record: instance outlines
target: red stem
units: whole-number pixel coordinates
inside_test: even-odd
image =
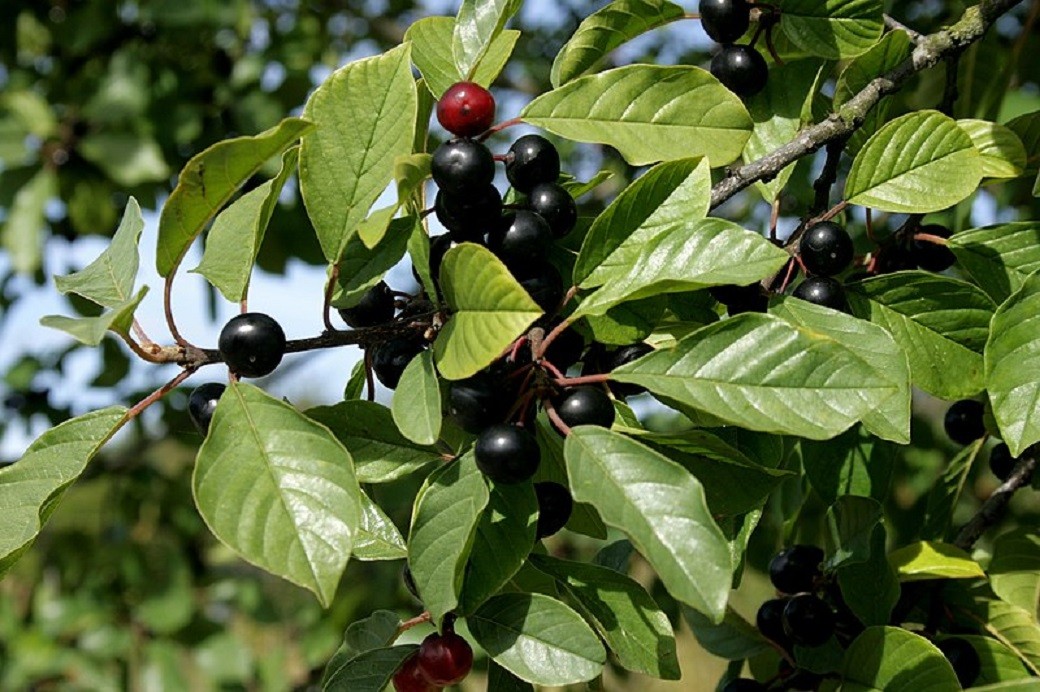
[[[550,420],[565,437],[571,433],[571,429],[562,419],[559,415],[550,399],[547,397],[542,399],[542,403],[545,409],[547,415]]]

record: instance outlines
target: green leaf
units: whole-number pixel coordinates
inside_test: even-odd
[[[353,550],[353,558],[364,561],[394,560],[407,558],[407,551],[405,542],[400,532],[391,520],[375,502],[362,491],[359,496],[360,500],[360,522],[357,528]]]
[[[668,305],[667,295],[659,294],[616,306],[599,316],[589,316],[584,319],[594,341],[602,344],[622,346],[642,341],[655,331]]]
[[[872,47],[881,36],[883,29],[883,2],[879,0],[783,0],[779,6],[782,13],[781,29],[794,45],[813,55],[833,60],[855,56]]]
[[[273,128],[254,136],[240,137],[216,143],[192,158],[182,170],[176,187],[164,205],[160,217],[156,262],[157,272],[165,278],[175,269],[194,240],[217,214],[231,199],[237,190],[272,157],[281,155],[314,126],[300,118],[286,118]]]
[[[538,510],[538,503],[531,483],[509,485],[495,484],[491,487],[489,501],[480,518],[470,555],[460,601],[464,612],[471,612],[502,588],[520,569],[535,545]]]
[[[954,120],[936,111],[917,111],[891,121],[871,137],[855,158],[845,183],[845,198],[849,203],[897,213],[924,213],[945,209],[965,199],[975,192],[983,176],[981,156],[968,135]]]
[[[59,122],[46,98],[35,92],[27,89],[16,89],[10,84],[0,96],[0,105],[27,130],[41,139],[45,139],[56,134],[59,126]]]
[[[721,623],[715,623],[700,613],[688,607],[682,607],[682,613],[701,647],[713,655],[731,661],[747,659],[772,650],[770,643],[762,635],[755,626],[747,621],[731,607],[727,607],[724,618]]]
[[[579,426],[567,437],[564,448],[572,494],[576,500],[593,504],[607,525],[621,529],[657,572],[668,593],[718,621],[723,618],[732,572],[728,543],[709,512],[701,484],[678,464],[625,436],[593,426]]]
[[[396,638],[401,619],[393,612],[385,610],[377,610],[372,615],[352,623],[345,631],[342,644],[327,664],[322,679],[323,688],[330,677],[334,674],[345,664],[362,653],[391,645]]]
[[[412,265],[419,277],[421,286],[426,293],[435,304],[439,306],[437,286],[431,273],[430,264],[430,242],[425,229],[420,220],[416,219],[407,242],[407,251],[412,263]]]
[[[330,406],[315,407],[306,412],[308,416],[328,427],[348,450],[353,458],[356,474],[360,483],[384,483],[406,476],[442,458],[437,448],[415,444],[400,434],[393,420],[390,410],[377,403],[360,400],[349,400]]]
[[[893,446],[868,433],[862,426],[857,426],[831,440],[820,442],[805,440],[801,441],[802,462],[806,476],[813,488],[826,503],[834,503],[841,495],[852,495],[872,498],[879,502],[884,502],[888,495],[896,460],[896,453]]]
[[[347,242],[340,261],[336,284],[334,288],[331,303],[333,307],[352,307],[358,303],[366,292],[381,281],[386,273],[401,260],[405,253],[413,229],[421,224],[417,218],[410,216],[391,220],[385,233],[374,247],[367,247],[359,234],[352,235]]]
[[[1007,127],[1014,132],[1022,143],[1027,154],[1026,171],[1036,171],[1040,162],[1040,111],[1035,111],[1017,117],[1006,123]]]
[[[662,397],[748,429],[820,439],[837,436],[890,396],[897,387],[879,378],[876,370],[840,343],[820,333],[795,326],[780,318],[761,314],[743,314],[703,328],[680,340],[674,348],[659,350],[612,372],[612,379],[642,385]]]
[[[40,325],[66,332],[81,343],[90,346],[98,346],[109,330],[125,336],[129,334],[136,309],[147,293],[149,287],[143,286],[135,296],[96,317],[73,318],[56,315],[48,315],[40,319]]]
[[[408,562],[423,603],[437,622],[459,604],[464,569],[474,541],[482,511],[489,501],[489,488],[470,453],[434,472],[426,481],[416,498],[408,541]]]
[[[901,591],[898,577],[895,570],[889,563],[886,556],[886,532],[884,526],[879,524],[874,527],[871,538],[869,557],[865,562],[848,565],[837,570],[837,579],[844,600],[853,613],[867,626],[888,625],[892,611],[899,599]]]
[[[571,37],[555,57],[550,74],[550,81],[555,88],[592,70],[599,61],[612,51],[628,41],[654,29],[683,18],[685,13],[682,7],[666,0],[615,0],[584,18]]]
[[[543,313],[501,261],[484,247],[471,243],[463,243],[445,253],[440,272],[441,285],[446,301],[455,311],[438,335],[434,345],[434,352],[440,374],[450,380],[462,379],[471,376],[491,363],[532,323]]]
[[[974,690],[985,689],[1015,689],[1013,681],[1027,682],[1036,690],[1037,682],[1029,673],[1023,663],[1010,648],[996,639],[986,636],[957,634],[957,637],[970,643],[980,657],[980,673],[970,689]],[[941,637],[940,642],[948,637]],[[1004,684],[998,688],[998,683]]]
[[[464,80],[469,80],[483,60],[493,42],[503,31],[505,23],[519,10],[521,3],[517,0],[462,0],[455,22],[451,45],[456,69]]]
[[[626,669],[666,680],[677,680],[681,675],[675,649],[674,633],[666,616],[642,586],[627,576],[605,567],[553,558],[548,556],[532,555],[531,562],[536,568],[552,576],[578,605]]]
[[[114,308],[123,304],[131,298],[139,266],[138,244],[144,224],[139,205],[134,197],[130,197],[119,225],[110,243],[97,258],[81,271],[64,276],[54,276],[55,286],[63,294],[74,293],[105,307]]]
[[[834,96],[834,106],[838,107],[844,104],[863,89],[873,80],[898,66],[910,55],[912,48],[911,42],[906,32],[899,30],[886,33],[877,43],[848,63],[842,71],[836,82]]]
[[[950,544],[931,541],[920,541],[895,550],[888,554],[888,562],[896,569],[901,582],[935,579],[972,579],[986,576],[981,567],[964,551]]]
[[[843,690],[854,692],[873,690],[888,692],[919,692],[923,690],[958,690],[960,686],[952,667],[940,651],[926,639],[901,628],[893,627],[871,627],[858,636],[847,650],[842,670]]]
[[[986,388],[1001,435],[1014,457],[1020,456],[1028,446],[1040,440],[1040,412],[1037,407],[1040,396],[1040,383],[1031,375],[1040,364],[1040,319],[1036,313],[1040,302],[1040,274],[1035,274],[1025,281],[1021,288],[999,307],[993,317],[988,341],[985,348]]]
[[[544,416],[538,418],[535,431],[540,450],[541,460],[538,471],[532,480],[535,482],[550,481],[569,486],[564,455],[564,442],[558,432]],[[587,503],[575,502],[571,516],[566,525],[566,529],[600,540],[605,540],[607,536],[607,528],[593,507]]]
[[[616,148],[629,163],[635,165],[692,157],[707,157],[715,168],[737,160],[752,131],[751,119],[741,101],[705,70],[691,66],[631,65],[580,78],[536,98],[523,109],[520,117],[528,123],[575,141],[607,144]]]
[[[217,405],[207,436],[199,451],[193,476],[193,492],[198,509],[212,532],[242,558],[313,592],[324,607],[330,604],[357,537],[361,511],[361,495],[350,454],[325,427],[254,386],[241,383],[230,383]]]
[[[375,649],[363,653],[350,660],[332,674],[324,683],[322,688],[323,692],[382,692],[390,682],[394,674],[408,658],[418,651],[418,645],[401,645],[392,647]]]
[[[430,351],[424,351],[409,362],[402,375],[398,386],[394,393],[391,410],[394,421],[401,433],[411,441],[421,445],[434,445],[438,440],[442,421],[441,396],[436,373]]]
[[[982,438],[964,447],[950,462],[927,496],[926,518],[920,535],[924,539],[946,540],[955,509],[973,463],[986,439]]]
[[[943,399],[958,399],[974,395],[983,388],[983,352],[995,306],[983,292],[971,284],[921,271],[907,271],[851,283],[846,286],[849,302],[854,314],[886,329],[906,352],[909,361],[912,383],[930,393]],[[958,377],[949,377],[950,372],[956,372]]]
[[[871,556],[872,544],[871,540],[876,526],[881,522],[883,515],[881,504],[872,498],[846,495],[838,498],[827,510],[826,518],[832,551],[824,566],[828,570],[867,561]]]
[[[410,44],[406,43],[383,54],[349,63],[332,74],[310,95],[303,114],[316,125],[315,129],[303,138],[300,155],[300,185],[303,198],[326,259],[330,262],[337,262],[374,202],[392,180],[396,157],[411,154],[416,121],[417,93],[410,65]]]
[[[495,692],[534,692],[533,686],[529,683],[518,678],[508,671],[493,661],[488,664],[488,690],[495,690]]]
[[[20,460],[0,469],[0,505],[5,509],[0,514],[0,577],[6,572],[30,546],[60,502],[65,490],[82,474],[89,462],[98,451],[126,421],[126,408],[119,406],[113,406],[71,419],[47,431],[30,445]]]
[[[1001,599],[1030,613],[1036,613],[1040,596],[1040,538],[1035,531],[1021,527],[997,537],[993,547],[993,557],[987,570],[992,588]]]
[[[956,254],[958,267],[969,273],[972,280],[998,303],[1002,302],[1021,287],[1029,276],[1040,268],[1040,222],[1026,221],[985,227],[968,230],[954,234],[948,241],[948,247]]]
[[[984,120],[970,119],[961,119],[956,122],[971,138],[981,157],[982,174],[988,178],[1015,178],[1022,174],[1026,165],[1026,153],[1021,141],[1015,133],[1005,126]]]
[[[0,230],[0,245],[6,251],[11,267],[15,272],[25,274],[34,272],[42,262],[43,233],[46,223],[44,212],[46,203],[59,193],[57,175],[50,168],[42,168],[19,189],[7,210],[6,218]]]
[[[563,603],[542,594],[509,593],[493,597],[467,619],[467,624],[476,641],[495,662],[521,679],[539,685],[569,685],[590,680],[600,674],[606,659],[605,651],[597,636],[579,615]]]
[[[76,145],[77,152],[87,160],[97,165],[109,178],[122,187],[134,187],[144,183],[165,181],[171,174],[158,142],[150,135],[124,131],[90,133],[83,137]]]
[[[1012,651],[1025,665],[1033,676],[1040,676],[1040,628],[1037,624],[1035,611],[1028,611],[996,598],[983,582],[967,586],[970,582],[959,582],[943,590],[943,599],[961,623],[974,626],[998,640]]]
[[[246,297],[252,270],[267,228],[285,182],[295,170],[298,156],[298,147],[292,147],[283,154],[281,168],[276,177],[264,183],[242,196],[217,216],[207,236],[205,249],[201,263],[192,271],[201,274],[231,302],[239,302]]]
[[[455,27],[455,19],[448,17],[425,17],[413,23],[405,33],[405,40],[412,42],[412,60],[424,78],[431,93],[439,99],[450,86],[464,79],[455,64],[452,52],[452,38]],[[508,60],[520,35],[517,30],[504,30],[492,40],[470,80],[488,88],[498,76]]]

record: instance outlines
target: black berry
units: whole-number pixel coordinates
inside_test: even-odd
[[[487,241],[488,248],[508,266],[513,267],[527,265],[537,262],[544,258],[553,242],[553,235],[548,225],[540,215],[527,210],[519,210],[505,215],[500,222],[489,230]]]
[[[483,242],[485,234],[500,223],[503,205],[500,193],[494,185],[488,184],[469,191],[462,195],[456,195],[441,191],[436,195],[434,208],[437,219],[445,226],[454,242]]]
[[[410,361],[423,350],[422,345],[417,339],[407,337],[390,340],[375,347],[372,353],[372,366],[377,379],[385,386],[391,389],[396,389],[405,368]]]
[[[768,688],[764,685],[756,680],[745,678],[737,678],[727,682],[721,689],[721,692],[765,692]]]
[[[548,313],[554,312],[559,306],[564,294],[562,278],[557,270],[551,265],[546,262],[540,262],[536,264],[514,269],[514,274],[519,283],[541,309]]]
[[[893,273],[898,271],[915,269],[917,265],[910,253],[902,244],[893,244],[882,247],[878,252],[876,261],[873,268],[874,273],[880,275]]]
[[[201,434],[206,435],[218,401],[226,388],[224,384],[214,383],[205,383],[193,390],[189,397],[188,404],[188,411],[190,419]]]
[[[810,594],[801,594],[791,598],[785,607],[783,613],[784,630],[794,643],[800,645],[808,647],[815,647],[824,644],[832,635],[834,631],[834,615],[830,608],[822,599]]]
[[[613,371],[623,365],[638,359],[654,351],[653,346],[640,342],[620,347],[611,353],[607,354],[605,368],[607,372]],[[622,397],[634,396],[646,392],[645,388],[637,384],[615,382],[611,381],[608,386],[615,396]]]
[[[794,545],[778,553],[771,561],[769,567],[770,578],[774,586],[783,593],[792,594],[804,592],[812,590],[816,579],[820,576],[820,565],[824,558],[824,552],[819,547],[808,545]]]
[[[431,239],[429,264],[432,277],[435,283],[439,283],[439,271],[445,255],[456,243],[449,234],[434,237]]]
[[[501,422],[507,412],[509,400],[496,384],[495,380],[489,373],[483,372],[463,380],[455,381],[450,384],[448,398],[448,413],[465,431],[476,434],[493,424]]]
[[[786,649],[789,647],[789,639],[784,629],[782,615],[789,599],[772,599],[765,601],[756,613],[756,626],[763,636]]]
[[[742,36],[748,30],[750,23],[750,6],[747,0],[701,0],[698,10],[704,30],[714,41],[725,44],[731,43]]]
[[[760,92],[765,86],[768,78],[768,65],[760,53],[752,47],[745,45],[726,45],[712,58],[710,71],[722,84],[739,96],[748,97]]]
[[[839,225],[829,221],[816,224],[808,228],[803,234],[799,244],[799,254],[806,268],[811,274],[823,276],[832,276],[841,272],[851,263],[854,253],[853,242],[847,231]]]
[[[585,346],[585,341],[579,332],[571,327],[562,331],[549,345],[545,353],[545,359],[560,370],[565,371],[580,360]],[[555,318],[547,323],[545,327],[545,334],[549,333],[563,321],[559,318]]]
[[[522,428],[505,424],[497,424],[489,427],[479,434],[475,446],[475,454],[477,466],[492,481],[505,484],[518,483],[528,479],[536,472],[540,462],[540,451],[534,436]]]
[[[555,183],[541,183],[532,187],[528,195],[528,205],[530,209],[541,216],[548,224],[555,238],[561,238],[567,235],[575,226],[577,219],[577,211],[574,199],[563,187]]]
[[[917,266],[928,271],[941,272],[951,267],[956,261],[955,255],[947,246],[927,240],[920,240],[915,237],[910,248],[910,255]],[[920,227],[917,232],[948,239],[951,235],[951,231],[944,226],[932,224]]]
[[[473,82],[459,82],[450,87],[442,96],[437,105],[437,117],[439,122],[446,130],[460,137],[472,137],[485,131],[494,123],[495,101],[491,93],[483,87]]]
[[[562,529],[569,519],[573,510],[573,499],[569,490],[563,485],[553,482],[541,482],[533,484],[537,498],[539,511],[536,534],[537,540],[553,535]]]
[[[792,296],[817,305],[841,311],[847,307],[844,289],[840,282],[830,277],[820,276],[813,276],[805,279],[794,289]]]
[[[392,291],[384,281],[381,281],[366,292],[355,306],[347,308],[339,308],[338,312],[345,323],[352,328],[365,328],[387,323],[393,319],[395,311],[394,298]]]
[[[966,689],[972,686],[980,674],[981,668],[980,658],[975,648],[965,639],[954,637],[941,640],[936,645],[953,667],[961,686]]]
[[[506,175],[512,187],[521,192],[528,193],[536,184],[557,182],[560,172],[560,158],[557,150],[546,138],[531,133],[516,140],[506,155]]]
[[[440,145],[435,151],[432,158],[431,169],[432,177],[440,189],[455,195],[462,195],[491,184],[494,177],[494,161],[491,152],[482,144],[469,140],[453,140]]]
[[[763,292],[760,283],[755,283],[747,286],[727,285],[722,285],[709,288],[709,292],[713,298],[726,307],[728,312],[731,316],[747,312],[765,312],[768,306],[768,297]]]
[[[223,328],[218,339],[218,349],[224,361],[232,371],[241,377],[260,377],[270,374],[279,364],[285,352],[286,344],[286,337],[279,323],[264,313],[243,313],[232,318]]]
[[[983,418],[984,406],[980,401],[965,399],[956,402],[950,406],[944,417],[944,427],[946,433],[952,441],[959,444],[966,445],[986,435],[986,431]]]
[[[615,410],[610,398],[602,388],[591,386],[579,386],[565,391],[556,404],[557,411],[560,417],[567,426],[572,427],[583,425],[595,425],[603,427],[611,427],[615,417]]]
[[[989,463],[991,471],[996,477],[1002,481],[1007,481],[1018,459],[1012,457],[1007,444],[1002,442],[994,447],[990,452]]]

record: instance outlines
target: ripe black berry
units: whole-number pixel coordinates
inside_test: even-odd
[[[449,234],[432,237],[430,245],[430,255],[429,264],[432,277],[435,283],[439,283],[439,274],[440,268],[447,251],[456,245],[456,243]]]
[[[953,668],[962,687],[966,689],[972,686],[980,674],[981,666],[980,657],[974,647],[966,639],[951,637],[936,643],[937,647],[947,659]]]
[[[756,613],[756,626],[763,636],[786,649],[790,644],[788,636],[784,629],[782,615],[789,599],[784,598],[780,599],[772,599],[765,601]]]
[[[747,286],[727,285],[722,285],[709,288],[709,293],[720,303],[726,306],[728,314],[732,316],[747,312],[765,312],[768,306],[768,298],[763,292],[760,283],[755,283]]]
[[[944,417],[944,426],[946,434],[956,443],[966,445],[986,435],[986,431],[983,418],[984,408],[982,403],[976,400],[964,399],[956,402],[950,406]]]
[[[572,427],[583,425],[595,425],[603,427],[611,427],[616,413],[610,398],[603,389],[593,386],[580,386],[565,391],[556,405],[557,411],[560,417],[567,426]]]
[[[232,371],[241,377],[260,377],[270,374],[279,364],[285,352],[286,344],[286,337],[279,323],[264,313],[242,313],[229,320],[222,330],[218,340],[218,349],[224,361]]]
[[[439,687],[444,687],[456,684],[466,677],[472,668],[473,652],[468,642],[456,633],[448,631],[442,634],[434,633],[427,636],[420,646],[418,654],[418,665],[426,680]]]
[[[495,112],[495,100],[489,91],[476,83],[468,82],[459,82],[450,87],[437,103],[437,117],[439,122],[446,130],[460,137],[472,137],[485,131],[493,124]]]
[[[606,356],[606,371],[610,372],[626,364],[653,352],[654,348],[647,344],[641,342],[620,347]],[[609,382],[608,386],[615,396],[620,397],[634,396],[646,392],[645,388],[639,385],[629,383]]]
[[[880,275],[893,273],[898,271],[915,269],[917,265],[908,249],[900,244],[893,244],[882,247],[878,252],[876,261],[873,268],[874,273]]]
[[[721,692],[765,692],[768,688],[764,685],[756,680],[745,678],[737,678],[727,682],[721,689]]]
[[[433,154],[431,165],[432,176],[439,188],[452,194],[461,195],[491,184],[494,177],[494,161],[491,152],[482,144],[469,140],[453,140],[440,145]]]
[[[804,232],[799,244],[799,254],[807,270],[812,274],[822,276],[832,276],[841,272],[851,263],[854,253],[853,242],[847,231],[839,225],[829,221],[813,225]]]
[[[188,404],[188,411],[190,419],[201,434],[206,435],[218,401],[226,388],[224,384],[214,383],[205,383],[193,390],[189,397]]]
[[[418,664],[418,651],[405,660],[392,679],[395,692],[436,692],[441,689],[427,680]]]
[[[387,323],[393,319],[395,311],[394,298],[392,291],[384,281],[381,281],[366,292],[355,306],[347,308],[339,308],[338,312],[345,323],[352,328],[365,328]]]
[[[544,358],[560,370],[565,371],[580,360],[585,346],[585,341],[579,332],[572,328],[566,328],[548,345]],[[547,323],[545,327],[545,334],[549,333],[562,322],[561,318],[555,318]]]
[[[795,297],[817,305],[841,311],[847,307],[844,289],[840,282],[830,277],[814,276],[805,279],[796,287],[792,295]]]
[[[701,0],[698,8],[703,28],[710,38],[719,43],[731,43],[742,36],[748,30],[750,23],[750,6],[747,0]]]
[[[562,278],[557,270],[545,261],[530,266],[513,268],[514,275],[520,284],[542,310],[548,313],[554,312],[562,300],[564,294]]]
[[[506,175],[512,187],[521,192],[528,193],[536,185],[542,183],[553,183],[557,181],[560,171],[560,157],[555,147],[545,138],[535,134],[529,134],[521,137],[514,142],[506,156]]]
[[[1018,459],[1012,457],[1007,444],[1002,442],[994,447],[990,452],[989,463],[991,471],[996,477],[1002,481],[1007,481]]]
[[[748,45],[724,45],[711,61],[710,71],[722,84],[739,96],[748,97],[760,92],[765,86],[768,78],[768,67],[765,60],[758,51]]]
[[[822,599],[810,594],[801,594],[791,598],[785,607],[783,613],[783,622],[785,631],[794,643],[804,646],[813,647],[820,646],[830,638],[834,630],[834,616],[829,606]]]
[[[530,209],[545,219],[556,238],[561,238],[567,235],[575,226],[577,219],[577,211],[574,199],[563,187],[555,183],[541,183],[532,187],[528,195],[528,205]]]
[[[824,558],[824,552],[818,547],[810,545],[794,545],[778,553],[771,561],[769,567],[770,578],[774,586],[781,592],[791,594],[809,591],[813,589],[814,582],[820,574],[819,567]]]
[[[559,483],[551,482],[540,482],[533,485],[537,497],[539,512],[537,523],[536,536],[538,540],[555,534],[563,528],[569,519],[573,510],[573,499],[568,489]]]
[[[495,380],[489,373],[482,372],[464,380],[455,381],[450,384],[448,398],[448,413],[465,431],[476,434],[493,424],[501,422],[507,412],[509,400],[498,387]]]
[[[947,246],[926,240],[920,240],[915,237],[910,248],[910,254],[915,263],[922,269],[935,272],[941,272],[951,267],[956,261],[955,255]],[[918,228],[918,233],[926,234],[948,239],[951,235],[951,231],[944,226],[932,224]]]
[[[476,463],[481,471],[494,482],[506,484],[518,483],[528,479],[536,472],[540,462],[540,451],[534,436],[525,430],[512,425],[496,424],[485,429],[477,438],[475,446]]]
[[[540,215],[526,210],[518,210],[502,217],[500,222],[488,231],[487,247],[508,266],[512,267],[532,264],[544,258],[553,242],[553,235],[548,225]]]
[[[407,337],[390,340],[375,347],[372,354],[372,366],[377,379],[385,386],[391,389],[396,389],[405,368],[410,361],[423,350],[422,344],[416,339]]]
[[[483,243],[485,234],[500,223],[503,208],[501,195],[494,185],[489,184],[469,191],[463,195],[453,195],[440,190],[435,199],[434,209],[438,220],[445,226],[454,241]]]

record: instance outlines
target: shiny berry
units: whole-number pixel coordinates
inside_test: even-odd
[[[385,386],[391,389],[396,389],[405,368],[411,360],[423,350],[421,343],[415,338],[398,338],[380,344],[374,348],[372,355],[372,366],[377,379]]]
[[[607,373],[626,364],[653,352],[654,348],[647,344],[640,342],[620,347],[608,355],[605,364]],[[643,387],[632,383],[611,382],[607,384],[615,396],[621,397],[634,396],[648,391]]]
[[[926,240],[922,240],[915,237],[910,248],[910,255],[916,264],[922,269],[934,272],[940,272],[950,268],[957,261],[954,253],[945,245]],[[951,235],[951,230],[941,225],[932,224],[920,227],[917,232],[948,239]]]
[[[847,231],[840,225],[829,221],[815,224],[807,229],[801,237],[799,245],[799,255],[807,270],[812,274],[822,276],[832,276],[841,272],[851,263],[854,253],[853,242]]]
[[[780,599],[772,599],[765,601],[756,613],[756,626],[763,636],[786,649],[789,645],[789,639],[783,627],[782,615],[789,599],[784,598]]]
[[[541,539],[555,534],[565,526],[573,511],[573,499],[569,490],[563,485],[553,482],[540,482],[534,484],[539,510],[536,533],[537,539]]]
[[[513,143],[505,158],[507,179],[516,190],[527,194],[536,184],[557,182],[560,172],[560,159],[558,151],[547,139],[535,134],[529,134],[521,137]]]
[[[489,91],[476,83],[468,82],[458,82],[450,87],[437,103],[437,120],[446,130],[460,137],[471,137],[482,133],[493,125],[495,113],[495,99]]]
[[[981,672],[981,662],[977,651],[966,639],[951,637],[936,643],[937,647],[951,664],[961,686],[966,689],[973,685]]]
[[[616,413],[610,398],[603,389],[595,386],[578,386],[565,391],[556,404],[557,411],[560,417],[567,426],[572,427],[583,425],[594,425],[602,427],[610,427],[613,423]]]
[[[469,140],[453,140],[440,145],[433,153],[431,165],[432,177],[440,189],[452,194],[461,195],[492,184],[494,176],[494,161],[491,152],[482,144]]]
[[[451,382],[448,395],[448,413],[465,431],[476,434],[493,424],[501,422],[508,410],[509,401],[497,385],[496,381],[489,373],[481,372],[469,378]]]
[[[711,59],[710,72],[725,86],[739,96],[746,97],[756,94],[765,87],[768,76],[768,65],[760,53],[752,47],[745,45],[726,45]]]
[[[742,36],[748,30],[750,23],[750,6],[747,0],[701,0],[698,9],[703,28],[710,38],[719,43],[731,43]]]
[[[529,266],[513,268],[514,274],[519,283],[541,309],[548,313],[554,312],[559,306],[564,294],[562,278],[559,273],[552,265],[543,261]]]
[[[524,429],[509,424],[495,424],[485,429],[478,437],[475,444],[475,455],[478,468],[493,482],[507,484],[518,483],[528,479],[537,471],[540,461],[540,451],[534,436]]]
[[[505,215],[500,222],[489,230],[487,241],[488,248],[508,266],[513,267],[535,263],[544,258],[553,242],[553,235],[548,225],[541,216],[530,211],[520,210]]]
[[[234,316],[223,328],[218,339],[218,349],[223,359],[232,371],[241,377],[260,377],[270,374],[279,364],[285,352],[286,344],[286,337],[279,323],[269,316],[261,313],[245,313]]]
[[[846,309],[846,301],[844,289],[840,282],[830,277],[818,276],[805,278],[795,289],[792,295],[797,298],[821,306],[841,311]]]
[[[436,692],[440,688],[427,680],[419,667],[418,652],[405,660],[392,679],[395,692]]]
[[[494,185],[488,184],[459,195],[450,194],[443,191],[437,193],[434,206],[436,217],[448,231],[455,242],[473,242],[482,243],[487,232],[501,223],[503,205],[501,195]]]
[[[946,433],[952,441],[959,444],[966,445],[987,435],[983,418],[984,410],[983,404],[977,400],[965,399],[956,402],[949,407],[944,417],[944,428]]]
[[[532,187],[528,195],[528,205],[530,209],[546,220],[555,238],[562,238],[572,231],[577,221],[577,211],[574,199],[563,187],[555,183],[541,183]]]
[[[362,328],[375,326],[387,323],[393,319],[395,311],[394,297],[392,291],[384,281],[380,282],[365,292],[358,303],[352,307],[338,309],[339,315],[347,325],[353,328]]]
[[[765,692],[769,689],[765,685],[755,680],[746,678],[737,678],[727,682],[721,689],[721,692]]]
[[[825,643],[832,635],[834,631],[834,615],[830,608],[822,599],[810,594],[801,594],[791,598],[783,610],[783,621],[785,632],[795,644],[808,647],[816,647]]]
[[[188,404],[188,413],[191,420],[201,434],[206,435],[213,415],[219,400],[226,388],[224,384],[214,383],[205,383],[193,390],[189,397]]]
[[[781,592],[791,594],[809,591],[813,589],[815,580],[820,576],[820,565],[824,558],[824,552],[818,547],[810,545],[794,545],[778,553],[769,564],[769,572],[772,583]]]
[[[729,285],[722,285],[709,288],[709,293],[720,303],[726,306],[728,314],[732,316],[747,312],[765,312],[768,306],[768,298],[763,292],[759,282],[745,286]]]
[[[1018,459],[1012,457],[1008,445],[1002,442],[994,447],[990,452],[989,463],[991,471],[996,477],[1002,481],[1007,481],[1010,476]]]
[[[418,665],[425,678],[438,687],[444,687],[456,684],[466,677],[472,668],[473,652],[471,647],[465,639],[453,632],[445,632],[444,634],[434,633],[429,635],[423,640],[418,653]]]

